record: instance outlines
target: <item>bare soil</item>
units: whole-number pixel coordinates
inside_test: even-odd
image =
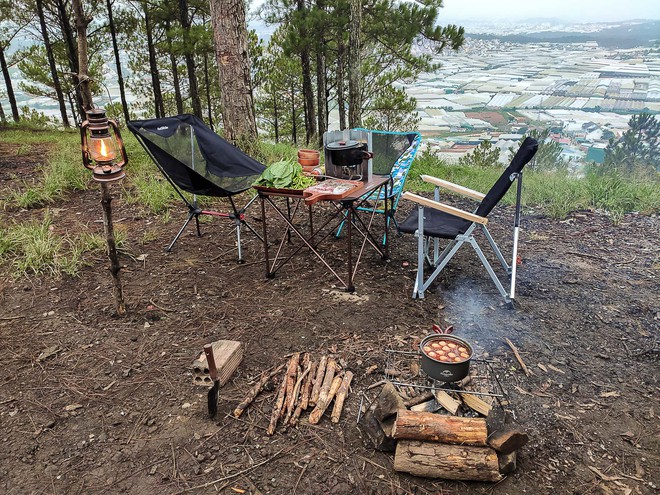
[[[123,318],[115,315],[107,258],[99,257],[76,278],[0,280],[0,442],[0,492],[10,494],[45,493],[405,494],[454,493],[535,494],[651,494],[660,487],[660,432],[658,424],[659,223],[657,218],[627,214],[617,226],[602,214],[584,210],[560,222],[526,211],[523,226],[516,310],[507,309],[475,256],[467,247],[453,260],[437,287],[422,300],[411,300],[416,246],[412,236],[392,237],[389,262],[367,251],[357,272],[355,296],[347,297],[310,253],[301,253],[273,279],[265,279],[262,243],[244,231],[245,264],[237,264],[233,225],[219,219],[203,222],[201,239],[189,227],[170,254],[163,251],[186,215],[182,209],[167,223],[116,198],[113,203],[118,226],[127,230],[130,242],[121,273],[129,313]],[[454,325],[457,334],[476,344],[477,353],[499,363],[498,373],[517,423],[531,436],[519,454],[517,471],[498,484],[453,482],[412,477],[394,472],[391,455],[367,447],[355,423],[360,400],[369,385],[383,378],[388,349],[411,350],[433,323]],[[284,362],[287,354],[297,351],[331,355],[356,375],[340,424],[332,424],[326,415],[316,427],[305,422],[267,437],[265,432],[274,397],[273,386],[263,393],[238,421],[229,415],[259,374]],[[221,389],[218,418],[208,419],[205,389],[192,385],[191,363],[208,341],[232,338],[245,343],[245,358],[231,382]],[[93,187],[56,203],[55,231],[102,230],[99,188]],[[493,234],[506,246],[512,211],[504,207],[493,212]],[[42,210],[0,212],[0,222],[43,216]],[[533,375],[526,377],[503,339],[512,339]],[[11,165],[21,174],[38,159],[23,156]],[[341,262],[343,241],[329,241],[325,249]],[[248,218],[260,232],[260,209],[254,204]],[[7,161],[3,158],[0,188],[9,187]],[[365,374],[375,364],[377,372]]]

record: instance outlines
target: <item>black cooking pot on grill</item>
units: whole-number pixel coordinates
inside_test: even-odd
[[[423,371],[430,377],[443,382],[453,382],[458,381],[466,377],[469,373],[470,361],[473,355],[473,348],[469,343],[460,338],[443,332],[444,333],[437,333],[426,336],[420,343],[421,365]],[[429,348],[433,349],[432,343],[442,341],[454,343],[457,347],[463,347],[467,350],[468,358],[462,360],[458,362],[450,361],[443,361],[429,353],[436,351],[434,350],[428,351]]]
[[[344,141],[338,141],[327,144],[325,149],[330,152],[330,156],[332,164],[339,167],[356,167],[361,164],[363,160],[371,158],[371,154],[367,150],[367,144],[353,140],[348,140]]]

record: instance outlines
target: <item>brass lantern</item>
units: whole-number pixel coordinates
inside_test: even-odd
[[[123,141],[116,122],[107,118],[105,109],[96,108],[86,111],[87,119],[81,124],[81,141],[83,165],[93,171],[93,178],[100,182],[108,182],[118,180],[125,176],[123,169],[128,161]],[[109,132],[111,127],[113,132]]]

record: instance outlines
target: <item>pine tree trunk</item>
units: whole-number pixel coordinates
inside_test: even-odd
[[[191,99],[191,103],[194,115],[202,119],[202,114],[201,101],[199,96],[198,83],[196,72],[196,66],[193,51],[193,47],[189,36],[190,28],[190,22],[188,18],[188,4],[187,0],[179,0],[179,10],[180,22],[182,27],[184,43],[184,50],[189,83],[189,90]]]
[[[349,70],[349,107],[348,124],[350,128],[360,127],[361,123],[361,108],[362,104],[361,91],[361,72],[360,68],[361,62],[361,44],[360,40],[362,19],[361,18],[362,0],[350,0],[349,52],[348,50]]]
[[[57,71],[54,55],[53,53],[45,20],[43,6],[43,0],[37,0],[36,3],[38,17],[47,55],[48,62],[59,107],[63,125],[66,129],[70,127],[66,109],[66,105],[61,85]],[[16,112],[15,120],[18,121]],[[3,73],[4,71],[4,64],[3,62]]]
[[[93,104],[91,90],[89,83],[88,51],[87,36],[86,37],[87,27],[93,18],[85,15],[82,5],[82,0],[73,0],[73,5],[77,35],[78,61],[78,76],[80,92],[84,109],[88,110],[93,108]]]
[[[108,15],[108,21],[112,42],[114,55],[115,59],[120,96],[125,122],[130,120],[128,105],[125,93],[125,89],[120,57],[112,11],[112,0],[106,0]]]
[[[232,143],[243,142],[254,142],[257,137],[257,132],[250,75],[250,71],[245,13],[245,3],[241,0],[211,0],[210,4],[221,93],[222,113],[225,133],[225,137]]]
[[[327,113],[328,104],[326,66],[325,37],[325,31],[322,26],[320,30],[317,34],[320,41],[317,50],[316,58],[317,64],[316,70],[317,74],[317,85],[318,139],[319,146],[323,146],[323,134],[327,131],[328,123],[328,111]],[[326,10],[324,0],[317,0],[317,8],[322,11]]]
[[[340,40],[338,45],[337,66],[337,100],[339,116],[339,125],[341,130],[347,129],[346,122],[346,111],[345,90],[345,86],[344,82],[345,78],[345,60],[346,48],[343,40]]]
[[[147,2],[143,2],[142,6],[145,18],[145,29],[146,31],[150,70],[151,74],[155,108],[155,114],[156,118],[161,118],[165,116],[164,106],[157,63],[156,54],[153,39],[151,22],[148,10],[149,6]]]
[[[58,12],[59,20],[68,54],[69,66],[71,70],[72,79],[75,90],[75,99],[77,107],[77,112],[79,116],[79,121],[84,121],[86,117],[82,96],[79,90],[80,82],[78,78],[79,70],[79,61],[76,44],[74,40],[73,31],[69,18],[70,17],[64,0],[57,0],[56,5]]]
[[[275,142],[279,144],[279,128],[278,111],[277,100],[277,96],[274,91],[273,94],[273,98],[274,120],[274,124]]]
[[[170,28],[169,20],[165,20],[165,29],[167,41],[167,45],[169,54],[175,95],[175,102],[177,113],[179,115],[183,113],[183,105],[178,68],[176,57],[172,48],[172,41],[169,34]]]
[[[206,92],[206,98],[208,117],[208,125],[212,128],[214,128],[214,123],[212,105],[210,89],[210,83],[208,61],[208,54],[205,50],[203,59],[204,65],[204,81]]]
[[[314,99],[311,71],[310,51],[307,45],[307,41],[308,35],[307,31],[304,27],[300,27],[299,32],[299,36],[303,43],[303,47],[300,52],[301,65],[302,71],[302,85],[305,117],[306,139],[307,145],[311,142],[316,134],[316,123]],[[304,0],[297,0],[297,10],[302,13],[306,9]]]
[[[4,79],[8,97],[12,113],[13,120],[17,123],[20,119],[16,98],[14,93],[10,75],[4,54],[4,48],[0,44],[0,63],[3,74]]]
[[[295,105],[295,90],[292,84],[290,92],[291,111],[292,127],[292,140],[295,146],[297,144],[297,119]]]

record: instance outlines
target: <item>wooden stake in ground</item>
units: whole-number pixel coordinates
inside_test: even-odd
[[[281,371],[285,364],[282,364],[272,372],[267,374],[263,374],[259,381],[253,386],[243,400],[235,409],[233,413],[234,417],[239,418],[247,407],[249,406],[256,397],[263,389],[266,384],[272,377]]]
[[[102,197],[101,202],[103,210],[103,220],[107,246],[107,251],[108,257],[111,263],[109,270],[112,276],[114,288],[113,291],[117,314],[121,316],[125,315],[126,311],[122,285],[119,274],[121,267],[118,259],[117,252],[112,215],[112,208],[111,204],[112,198],[108,183],[101,182]]]
[[[335,404],[331,414],[331,419],[332,423],[338,423],[340,418],[344,403],[350,389],[350,385],[353,377],[353,373],[347,370],[336,395]]]
[[[325,374],[328,360],[328,356],[323,356],[320,361],[317,369],[315,378],[310,398],[309,399],[309,405],[313,407],[316,403],[319,397],[320,391]]]
[[[275,431],[276,427],[284,402],[285,397],[287,380],[286,379],[286,373],[282,378],[278,393],[271,415],[270,423],[266,433],[269,435],[273,435]]]
[[[402,409],[398,411],[392,434],[394,439],[408,439],[439,442],[449,444],[481,446],[486,446],[488,435],[486,421],[482,418],[457,417],[423,412],[418,412]]]
[[[516,347],[508,338],[504,338],[505,341],[511,349],[520,365],[526,375],[527,376],[531,376],[531,372],[526,365],[522,359],[517,348]]]
[[[310,424],[318,424],[321,418],[336,394],[342,382],[342,378],[339,376],[335,376],[326,395],[322,389],[319,399],[315,408],[310,414],[309,421]]]

